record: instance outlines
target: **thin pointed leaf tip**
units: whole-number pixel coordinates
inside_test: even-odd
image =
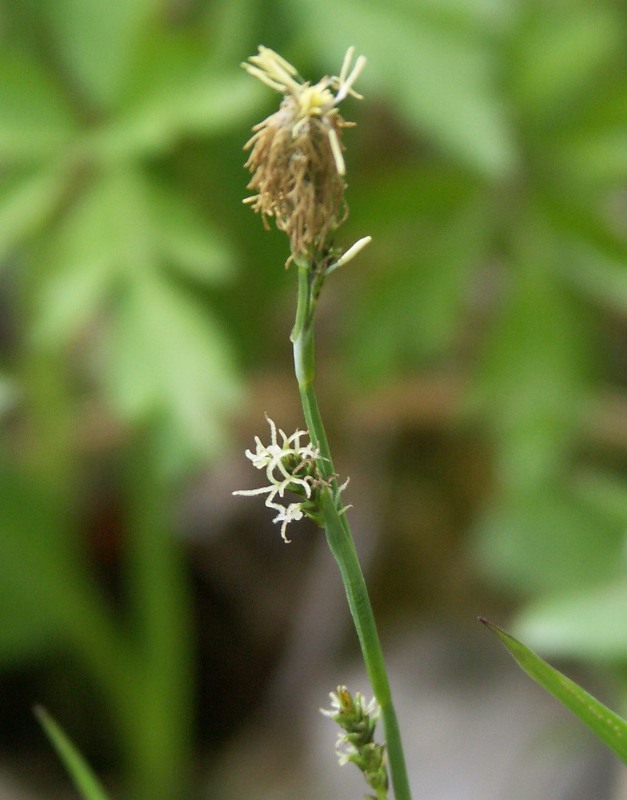
[[[497,636],[522,669],[535,681],[584,722],[593,733],[611,749],[627,764],[627,721],[601,703],[576,683],[551,666],[535,653],[505,631],[484,617],[479,617],[479,621]]]

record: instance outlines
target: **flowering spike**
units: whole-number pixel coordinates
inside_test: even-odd
[[[338,734],[336,752],[340,766],[352,762],[363,772],[366,783],[377,792],[377,798],[387,797],[388,782],[387,771],[387,758],[385,745],[374,743],[374,733],[379,714],[379,708],[374,698],[366,704],[365,698],[358,692],[353,697],[345,686],[339,686],[336,692],[330,692],[331,710],[320,709],[323,714],[333,719],[345,732]]]
[[[341,139],[342,128],[350,126],[340,115],[337,107],[348,95],[360,97],[352,88],[367,61],[360,55],[351,72],[350,67],[354,54],[354,47],[349,48],[343,61],[339,76],[325,77],[314,84],[302,80],[293,66],[273,50],[260,46],[256,55],[251,56],[243,66],[247,72],[284,96],[280,109],[253,128],[253,135],[244,147],[251,152],[245,165],[253,175],[247,187],[256,193],[244,201],[261,214],[266,227],[268,218],[273,217],[279,230],[286,232],[290,238],[292,257],[303,257],[312,262],[318,254],[327,252],[332,234],[346,218],[348,212],[344,199],[346,170]]]

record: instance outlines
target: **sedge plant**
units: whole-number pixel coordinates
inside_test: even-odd
[[[314,333],[317,303],[328,276],[355,256],[371,239],[365,236],[344,252],[333,244],[335,232],[347,217],[343,130],[353,125],[342,118],[337,106],[348,97],[362,98],[353,88],[367,61],[360,55],[353,65],[354,47],[347,51],[339,75],[324,78],[313,84],[301,79],[294,67],[270,48],[262,47],[243,66],[249,73],[284,96],[278,111],[256,125],[244,149],[250,152],[246,164],[252,175],[248,188],[254,193],[244,201],[260,214],[266,227],[270,218],[289,237],[290,255],[285,266],[295,265],[298,277],[296,319],[291,335],[295,371],[307,430],[287,435],[268,418],[272,440],[266,446],[257,437],[255,451],[246,452],[255,467],[265,470],[268,486],[236,492],[245,495],[266,495],[266,506],[277,512],[274,521],[281,524],[281,537],[288,543],[287,526],[307,516],[324,529],[330,549],[338,565],[377,707],[365,704],[359,692],[353,698],[344,686],[332,695],[333,708],[328,712],[344,730],[338,748],[339,762],[353,761],[361,770],[379,800],[387,797],[386,761],[396,800],[410,800],[411,796],[401,738],[374,616],[341,495],[348,482],[339,482],[314,389],[315,369]],[[385,747],[375,744],[372,737],[377,714],[381,717],[385,733]],[[290,503],[285,499],[286,493],[297,498]]]
[[[340,571],[374,697],[372,704],[366,704],[359,692],[353,698],[344,685],[331,694],[332,709],[322,712],[333,718],[344,732],[339,735],[337,751],[341,765],[350,761],[359,767],[378,800],[387,798],[387,761],[396,800],[407,800],[411,797],[399,728],[373,613],[341,495],[348,482],[339,483],[314,389],[315,367],[314,332],[317,303],[326,279],[370,242],[370,237],[363,237],[344,253],[334,245],[334,233],[347,217],[343,130],[355,124],[342,119],[337,106],[348,97],[362,98],[353,87],[367,60],[360,55],[353,66],[354,48],[349,48],[338,76],[326,77],[314,84],[303,80],[293,66],[270,48],[261,47],[243,66],[252,75],[284,96],[278,111],[256,125],[244,149],[250,151],[245,165],[253,175],[248,186],[254,193],[244,201],[261,215],[266,229],[270,218],[289,238],[291,252],[285,266],[295,265],[298,275],[296,320],[291,335],[295,371],[307,430],[287,435],[270,419],[271,441],[266,446],[256,437],[256,449],[245,453],[256,468],[265,470],[269,485],[235,494],[266,495],[266,505],[275,511],[283,539],[288,543],[287,526],[307,516],[325,530],[327,541]],[[580,718],[622,760],[627,762],[627,722],[609,709],[500,628],[481,617],[530,676]],[[372,737],[379,713],[384,727],[385,745],[377,745]],[[286,493],[297,498],[287,503]]]

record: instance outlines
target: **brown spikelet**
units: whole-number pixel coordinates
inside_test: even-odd
[[[250,74],[284,96],[279,110],[254,127],[252,136],[243,149],[251,151],[245,165],[253,175],[247,187],[255,193],[244,201],[262,216],[264,227],[269,228],[268,218],[273,217],[279,230],[284,231],[290,237],[291,260],[302,258],[310,263],[329,250],[333,233],[347,217],[348,209],[343,196],[346,188],[345,167],[341,137],[342,129],[353,124],[343,120],[336,106],[348,96],[362,98],[353,87],[367,60],[360,55],[351,69],[355,48],[348,48],[339,76],[325,77],[313,85],[302,80],[293,66],[273,50],[260,45],[257,53],[242,65]]]
[[[344,177],[339,174],[329,138],[329,130],[333,130],[340,140],[341,128],[346,125],[335,109],[323,118],[314,116],[298,119],[298,105],[293,97],[287,96],[282,103],[280,110],[254,127],[254,134],[244,147],[251,150],[245,166],[253,175],[247,188],[257,193],[245,200],[255,211],[260,213],[267,228],[267,217],[275,217],[277,228],[289,235],[292,255],[309,256],[322,250],[332,233],[347,218],[348,210],[344,198],[346,183]]]

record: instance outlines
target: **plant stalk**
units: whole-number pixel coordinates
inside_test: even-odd
[[[314,390],[315,366],[314,327],[315,304],[323,279],[307,263],[297,262],[299,287],[296,321],[292,334],[295,370],[304,414],[312,444],[319,448],[321,456],[318,466],[323,475],[330,480],[331,488],[321,491],[321,505],[329,547],[339,567],[349,606],[360,644],[365,665],[375,698],[380,707],[385,734],[391,780],[396,800],[412,800],[399,728],[393,703],[381,646],[367,589],[346,515],[338,511],[336,500],[338,487],[329,446]]]

